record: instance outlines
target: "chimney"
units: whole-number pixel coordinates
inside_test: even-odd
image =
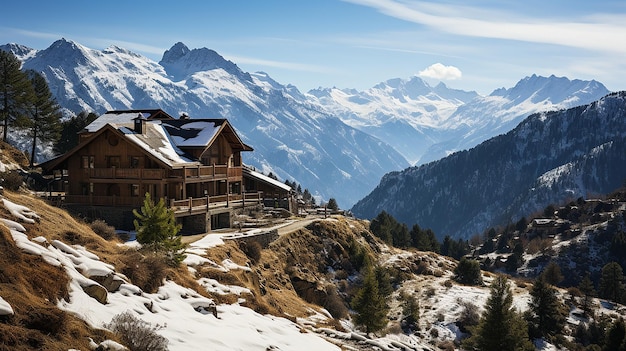
[[[134,132],[138,134],[144,134],[146,130],[146,118],[141,114],[143,113],[139,113],[137,117],[133,119],[134,123]]]
[[[186,120],[190,119],[189,115],[187,113],[183,112],[180,117],[181,120]]]

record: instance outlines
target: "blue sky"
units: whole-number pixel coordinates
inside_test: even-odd
[[[117,45],[159,61],[164,51],[180,40],[192,49],[206,47],[216,51],[246,71],[264,71],[281,84],[293,84],[303,92],[318,87],[354,88],[364,90],[390,78],[409,78],[417,74],[432,84],[442,81],[450,87],[488,94],[496,88],[511,87],[521,79],[532,74],[565,76],[571,79],[597,79],[613,91],[626,90],[626,1],[492,0],[471,1],[451,0],[429,2],[405,0],[327,0],[305,1],[296,0],[162,1],[41,1],[29,2],[13,1],[4,5],[0,18],[0,44],[15,42],[42,50],[62,37],[94,49]]]

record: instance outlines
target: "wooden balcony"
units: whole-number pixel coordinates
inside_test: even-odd
[[[91,179],[114,179],[161,180],[167,178],[181,178],[203,180],[223,180],[230,179],[234,180],[241,179],[242,175],[242,167],[229,167],[226,165],[213,165],[211,166],[202,166],[178,169],[170,171],[163,169],[124,168],[95,168],[85,169],[85,176]]]
[[[114,196],[105,196],[83,195],[65,195],[64,202],[71,204],[81,204],[99,206],[112,206],[135,207],[140,207],[143,203],[144,197]]]
[[[164,179],[166,174],[165,169],[154,169],[132,168],[92,168],[84,170],[88,172],[88,177],[92,179],[136,179],[157,180]]]
[[[262,192],[253,192],[255,193],[233,194],[213,196],[208,196],[200,198],[191,198],[183,200],[171,200],[169,206],[174,211],[177,216],[182,216],[186,214],[194,214],[208,212],[209,210],[221,207],[242,207],[254,205],[261,203],[263,200]]]
[[[174,212],[177,217],[193,214],[208,212],[209,210],[221,207],[225,208],[232,207],[239,207],[256,205],[262,202],[263,197],[261,192],[254,192],[255,193],[236,194],[209,196],[198,198],[192,198],[181,200],[170,200],[167,204]],[[65,195],[63,202],[70,204],[80,204],[98,206],[139,207],[143,205],[144,197],[112,196],[74,195]]]

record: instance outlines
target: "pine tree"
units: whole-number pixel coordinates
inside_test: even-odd
[[[458,282],[462,284],[473,285],[482,285],[483,283],[479,262],[475,260],[463,257],[454,270],[455,277],[454,279]]]
[[[621,351],[626,350],[625,344],[626,334],[626,325],[621,317],[611,324],[606,333],[605,344],[602,350],[605,351]]]
[[[30,120],[27,126],[29,130],[32,141],[30,162],[31,168],[35,160],[35,153],[38,140],[42,143],[51,142],[55,142],[60,136],[60,131],[61,125],[60,121],[61,115],[59,106],[55,101],[51,93],[48,85],[45,79],[37,72],[30,70],[27,73],[32,85],[34,95],[29,107]]]
[[[61,133],[59,138],[54,147],[56,153],[63,154],[70,150],[78,144],[78,133],[82,131],[86,127],[97,118],[96,114],[92,112],[82,111],[77,115],[61,122]]]
[[[153,251],[165,253],[172,265],[178,265],[185,257],[184,253],[185,245],[181,242],[181,238],[177,235],[181,228],[176,222],[173,211],[167,208],[162,197],[156,204],[152,200],[150,194],[146,192],[143,206],[141,208],[141,213],[134,209],[133,213],[135,216],[134,225],[137,232],[137,241]]]
[[[614,262],[610,262],[602,268],[600,284],[600,297],[606,298],[618,303],[621,302],[621,298],[624,291],[624,285],[623,283],[624,279],[622,267],[618,263]]]
[[[33,96],[32,87],[25,73],[20,70],[21,62],[12,53],[0,50],[0,116],[3,126],[3,133],[2,140],[7,141],[8,131],[10,127],[20,123],[20,121],[25,121],[27,112],[27,107]]]
[[[351,303],[352,308],[357,312],[354,319],[356,325],[365,327],[366,333],[376,332],[382,329],[386,326],[388,321],[387,317],[387,313],[389,309],[386,304],[384,296],[379,291],[379,287],[374,268],[368,261],[364,268],[364,279],[362,287],[358,290]]]
[[[586,316],[590,316],[593,312],[592,303],[592,299],[595,295],[594,285],[589,276],[588,272],[583,278],[580,283],[578,287],[583,296],[582,308]]]
[[[512,308],[513,298],[507,278],[499,274],[494,280],[490,286],[490,296],[487,301],[484,312],[478,325],[473,330],[473,335],[463,342],[464,347],[469,350],[494,351],[517,351],[534,350],[534,346],[529,340],[528,335],[527,324],[519,313]]]
[[[333,210],[331,211],[336,211],[340,208],[339,207],[335,198],[330,198],[327,205],[328,209]]]
[[[564,307],[558,298],[556,289],[540,277],[535,282],[531,291],[531,301],[529,305],[529,310],[527,315],[527,319],[531,336],[538,337],[551,338],[561,333],[564,326],[566,317]]]
[[[544,270],[541,275],[543,280],[547,283],[556,286],[561,282],[564,278],[561,272],[560,266],[555,262],[551,261]]]

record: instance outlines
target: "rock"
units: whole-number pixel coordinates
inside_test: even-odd
[[[84,292],[91,297],[95,299],[102,304],[106,304],[108,300],[108,294],[107,289],[102,286],[98,284],[95,284],[83,287],[82,287]]]
[[[105,276],[94,276],[88,277],[95,281],[104,287],[109,292],[117,292],[122,284],[126,282],[113,273],[111,273]]]

